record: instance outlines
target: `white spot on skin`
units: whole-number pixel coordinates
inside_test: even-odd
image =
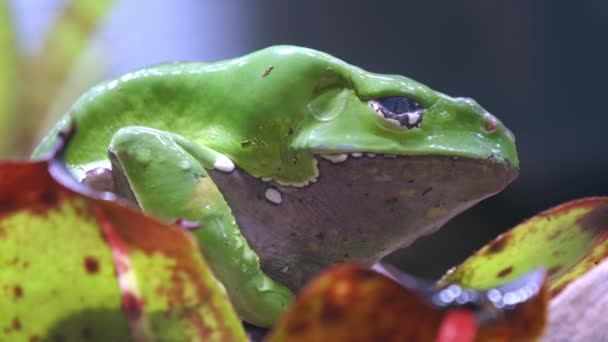
[[[344,153],[341,153],[337,154],[322,154],[320,155],[321,157],[334,163],[339,163],[343,162],[348,159],[348,154]]]
[[[299,188],[308,186],[311,181],[313,182],[316,180],[307,180],[300,182],[284,182],[280,180],[276,179],[275,181],[282,186],[290,186],[297,187]]]
[[[313,175],[314,179],[310,180],[313,182],[317,182],[316,181],[319,176],[318,161],[316,158],[313,158],[312,162],[313,168]]]
[[[280,192],[275,188],[267,188],[265,191],[265,198],[270,202],[276,204],[281,204],[282,200],[282,196]]]
[[[224,155],[219,155],[216,159],[214,163],[214,169],[216,169],[223,172],[230,172],[234,171],[235,167],[234,163],[227,157]]]
[[[393,159],[391,158],[396,158],[396,155],[390,154],[385,154],[384,156],[385,158],[389,158]]]
[[[363,154],[360,152],[355,152],[351,153],[351,156],[355,158],[359,158],[362,157]]]
[[[281,271],[283,273],[287,273],[289,269],[289,268],[290,267],[286,266],[282,268]]]
[[[371,158],[373,158],[377,155],[374,153],[367,153],[367,156]]]
[[[273,178],[269,176],[265,176],[260,178],[263,182],[268,182],[272,181]]]

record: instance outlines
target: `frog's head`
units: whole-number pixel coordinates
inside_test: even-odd
[[[274,160],[281,160],[271,173],[252,175],[271,177],[273,183],[265,183],[256,178],[239,175],[215,175],[245,232],[267,269],[277,278],[295,288],[323,266],[345,260],[373,261],[400,247],[406,246],[420,236],[434,231],[451,218],[481,200],[501,190],[518,175],[518,161],[513,134],[495,117],[471,99],[449,97],[407,77],[371,73],[315,50],[290,47],[276,47],[257,54],[264,57],[262,65],[273,66],[258,81],[262,86],[259,101],[277,104],[277,108],[267,107],[265,113],[280,113],[272,122],[279,138],[272,140],[277,147]],[[230,177],[238,177],[239,187],[228,187]],[[260,125],[270,126],[267,114]],[[280,227],[265,234],[259,231]],[[245,196],[243,189],[252,192]]]
[[[299,151],[306,151],[338,162],[366,153],[402,156],[429,156],[462,157],[479,160],[481,164],[501,164],[514,169],[518,169],[518,161],[513,134],[494,116],[470,98],[451,97],[436,91],[414,80],[398,75],[387,75],[371,73],[322,53],[296,50],[292,59],[297,60],[304,55],[309,61],[309,66],[296,79],[310,81],[311,92],[304,110],[306,115],[300,126],[292,147]]]
[[[495,117],[470,98],[454,98],[433,90],[415,81],[402,76],[373,74],[351,66],[341,76],[344,83],[339,82],[327,88],[318,90],[318,94],[308,103],[309,119],[295,144],[304,146],[313,153],[328,156],[333,160],[344,160],[347,154],[358,156],[362,152],[403,156],[423,155],[428,156],[463,157],[501,164],[518,169],[518,161],[513,134]]]
[[[227,112],[239,114],[232,121],[238,120],[244,144],[235,141],[235,150],[227,152],[248,172],[259,177],[271,177],[282,185],[303,186],[316,181],[318,170],[314,156],[320,156],[338,162],[361,155],[374,154],[409,156],[461,157],[478,160],[480,165],[502,165],[511,170],[519,168],[513,134],[495,117],[470,98],[456,98],[445,95],[404,76],[371,73],[324,53],[309,49],[290,46],[275,46],[229,62],[241,83],[237,99],[232,92],[226,101],[233,105]]]

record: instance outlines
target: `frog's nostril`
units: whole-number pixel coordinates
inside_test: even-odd
[[[484,126],[485,130],[489,133],[494,131],[498,128],[499,124],[499,122],[496,117],[489,113],[485,113],[484,115],[483,113],[484,122]]]

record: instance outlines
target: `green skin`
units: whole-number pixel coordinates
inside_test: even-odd
[[[267,276],[260,268],[258,257],[241,234],[229,207],[206,171],[213,168],[231,171],[230,161],[249,174],[284,185],[309,186],[318,176],[315,154],[364,152],[400,155],[445,155],[483,159],[488,158],[517,167],[518,161],[513,136],[499,121],[470,99],[448,97],[404,76],[370,73],[322,52],[293,46],[275,46],[234,59],[213,63],[176,63],[156,66],[130,73],[95,87],[80,98],[63,120],[58,123],[34,151],[33,158],[41,158],[52,148],[60,131],[75,122],[78,129],[67,150],[66,160],[80,179],[83,171],[108,163],[108,149],[113,157],[113,164],[126,178],[133,196],[143,210],[167,219],[179,217],[200,222],[203,228],[194,231],[205,257],[228,292],[237,310],[244,319],[256,325],[270,326],[293,301],[292,292]],[[416,101],[425,109],[421,126],[409,129],[387,122],[370,107],[368,101],[388,96],[402,96]]]

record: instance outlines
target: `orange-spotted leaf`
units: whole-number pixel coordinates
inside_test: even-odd
[[[596,197],[578,200],[566,203],[543,212],[522,223],[485,246],[459,266],[451,270],[443,279],[441,283],[458,283],[464,286],[478,289],[492,287],[518,277],[534,268],[543,267],[547,270],[549,285],[553,297],[570,283],[580,277],[608,256],[608,197]]]
[[[421,287],[422,281],[412,282],[413,277],[407,277],[408,281],[396,281],[380,273],[356,264],[343,264],[326,271],[308,285],[299,295],[293,307],[276,325],[267,340],[271,342],[294,341],[421,341],[450,342],[534,340],[542,334],[546,318],[547,294],[546,287],[542,285],[544,274],[536,274],[532,280],[528,274],[519,284],[498,290],[506,296],[526,292],[528,297],[514,305],[500,308],[491,304],[488,299],[488,292],[475,293],[461,288],[458,293],[467,295],[458,298],[469,300],[475,296],[479,299],[469,305],[461,305],[456,302],[441,306],[437,304],[437,296],[450,297],[454,292],[448,289],[438,289],[433,286]]]
[[[184,340],[225,341],[243,341],[245,337],[242,327],[225,294],[200,256],[197,245],[186,231],[140,213],[115,201],[103,199],[66,187],[54,177],[62,172],[57,162],[0,162],[0,341],[65,341],[88,340],[96,341],[153,340],[178,341]]]
[[[299,295],[293,307],[278,323],[273,330],[268,340],[272,342],[285,341],[431,341],[439,325],[440,312],[413,291],[409,291],[393,280],[365,267],[351,264],[343,264],[330,269],[311,282]]]

